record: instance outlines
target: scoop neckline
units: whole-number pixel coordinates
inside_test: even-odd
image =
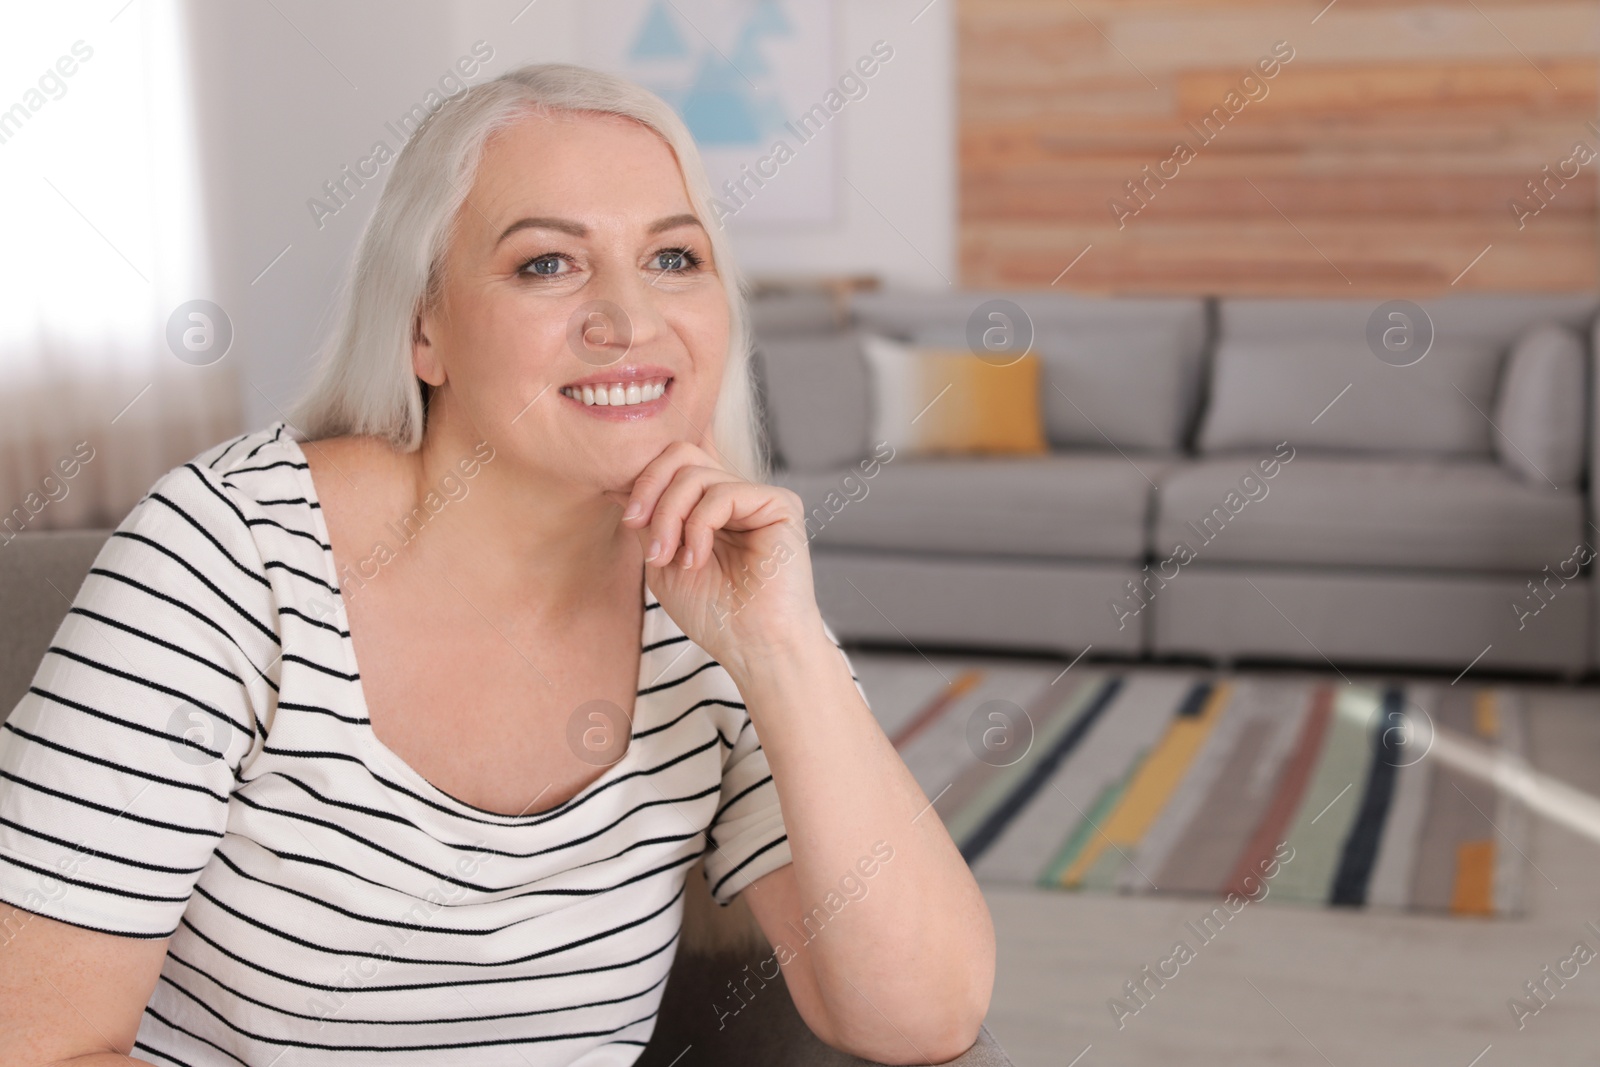
[[[561,816],[620,777],[625,766],[632,771],[640,745],[633,724],[638,723],[644,702],[653,698],[644,682],[646,668],[645,651],[649,644],[654,598],[641,576],[643,610],[639,633],[640,658],[628,747],[621,757],[569,799],[547,809],[514,814],[481,808],[451,794],[425,777],[375,735],[349,623],[349,617],[320,498],[296,429],[281,419],[276,425],[280,440],[286,443],[302,465],[296,469],[319,542],[328,547],[323,550],[323,572],[335,601],[334,608],[345,623],[340,642],[353,683],[360,720],[356,725],[358,739],[376,762],[407,782],[410,787],[442,804],[455,806],[472,815],[501,820],[510,825],[541,822]]]

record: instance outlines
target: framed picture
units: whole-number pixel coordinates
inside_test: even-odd
[[[723,225],[829,223],[835,221],[839,109],[835,81],[832,0],[617,0],[584,9],[583,39],[588,64],[622,74],[660,94],[683,117],[701,150],[716,199],[712,209]]]

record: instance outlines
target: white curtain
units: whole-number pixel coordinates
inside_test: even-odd
[[[0,38],[0,133],[0,421],[0,545],[19,531],[115,524],[162,473],[236,431],[241,419],[235,353],[218,358],[203,342],[226,333],[226,319],[206,308],[180,316],[179,345],[168,343],[169,319],[191,301],[216,299],[205,246],[183,0],[54,1],[13,5]]]

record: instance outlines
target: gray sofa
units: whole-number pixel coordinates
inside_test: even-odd
[[[725,1019],[732,982],[749,991],[749,965],[772,953],[742,898],[726,909],[715,906],[698,865],[688,875],[683,932],[651,1040],[637,1061],[639,1067],[745,1067],[751,1063],[779,1067],[872,1067],[869,1062],[833,1049],[814,1036],[800,1017],[782,982],[751,997],[749,1004]],[[0,723],[26,690],[76,592],[109,532],[104,530],[20,535],[0,546]],[[985,1027],[975,1045],[950,1064],[962,1067],[1007,1067],[1011,1063]]]
[[[1459,296],[1420,302],[1434,334],[1422,359],[1379,357],[1367,333],[1382,300],[1109,299],[1046,293],[910,292],[858,292],[842,304],[809,295],[768,295],[752,305],[766,416],[779,481],[805,499],[820,600],[843,640],[945,648],[1002,649],[1232,663],[1240,660],[1460,670],[1532,671],[1578,677],[1599,665],[1589,570],[1572,557],[1599,537],[1588,472],[1594,468],[1592,338],[1598,301],[1588,296]],[[1041,406],[1049,454],[989,457],[874,456],[873,375],[860,350],[864,332],[932,346],[968,348],[972,314],[997,297],[1022,307],[1041,361]],[[1554,391],[1564,421],[1511,404],[1497,420],[1513,347],[1543,323],[1571,341],[1563,356],[1518,356],[1519,366],[1565,367],[1571,386]],[[1557,478],[1523,460],[1572,451]],[[1509,439],[1496,424],[1516,415],[1520,429]],[[1567,436],[1550,444],[1556,422]]]

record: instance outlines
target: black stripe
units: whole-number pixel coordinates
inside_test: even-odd
[[[264,517],[246,520],[246,526],[265,526],[275,528],[291,536],[303,538],[325,551],[331,551],[331,546],[323,542],[313,533],[295,529],[269,518]]]
[[[23,778],[0,769],[0,777],[36,791],[74,804],[156,828],[193,836],[221,838],[223,832],[208,829],[188,827],[140,816],[60,791]]]
[[[499,961],[408,959],[407,965],[424,966],[490,968],[511,967],[565,952],[605,939],[642,925],[670,910],[680,899],[687,885],[685,881],[669,901],[655,910],[616,926],[549,948],[521,956]],[[331,956],[384,960],[390,958],[381,953],[324,946],[273,927],[225,903],[198,883],[194,889],[197,894],[234,918],[286,942]]]
[[[89,573],[120,582],[178,608],[212,629],[234,647],[262,680],[266,681],[276,691],[276,686],[272,684],[263,671],[255,666],[253,659],[231,634],[217,623],[194,608],[168,595],[155,590],[121,574],[100,568],[91,568]],[[268,635],[275,643],[279,643],[276,635],[269,630]]]
[[[270,570],[282,570],[321,587],[331,593],[338,594],[340,590],[323,579],[307,572],[277,560],[269,560],[264,563],[264,568]]]
[[[227,725],[242,735],[255,737],[253,727],[245,725],[233,719],[225,713],[182,691],[160,684],[142,676],[110,666],[60,646],[51,645],[47,650],[47,654],[53,653],[136,685],[140,685],[203,711]]]
[[[281,460],[257,467],[236,467],[229,470],[227,475],[231,476],[240,473],[258,472],[283,467],[301,470],[309,470],[309,464],[305,462],[296,462],[288,460]]]
[[[285,653],[282,658],[286,662],[290,661],[299,663],[323,674],[349,682],[359,681],[360,675],[356,673],[347,673],[322,665],[304,657],[291,653]],[[345,720],[349,721],[366,721],[364,720]]]
[[[687,642],[689,640],[687,636],[681,634],[676,637],[669,637],[646,645],[641,649],[642,653],[648,653],[669,645]]]
[[[287,701],[279,701],[279,710],[293,710],[324,715],[345,723],[355,725],[365,725],[371,721],[367,718],[363,718],[343,715],[328,708],[319,706]]]
[[[715,813],[712,820],[711,827],[713,828],[719,823],[724,812],[734,804],[767,783],[773,781],[771,774],[769,773],[751,785],[742,790],[723,804]]]
[[[112,769],[121,774],[129,775],[170,787],[198,792],[217,802],[226,804],[229,798],[197,783],[170,779],[73,749],[15,726],[11,721],[0,723],[0,728],[17,734],[30,742],[59,752],[70,757]]]
[[[338,823],[301,812],[267,806],[241,792],[235,794],[236,799],[254,809],[266,814],[307,823],[329,830],[363,846],[422,872],[439,881],[446,882],[479,892],[492,893],[502,892],[513,887],[494,887],[478,885],[431,869],[396,852]],[[459,851],[521,859],[544,854],[540,851],[526,856],[489,849],[479,849],[475,846],[459,845],[450,846],[445,842],[438,842]],[[632,811],[675,802],[666,798],[642,803]],[[287,776],[281,776],[317,797],[323,799],[301,783]],[[679,799],[697,799],[716,791],[716,787],[709,787],[696,797]],[[410,828],[416,828],[398,817],[384,816]],[[328,801],[338,807],[356,807],[347,804]],[[571,847],[571,842],[558,847]]]
[[[134,1049],[143,1051],[181,1067],[194,1067],[185,1061],[162,1051],[140,1040],[135,1042]]]
[[[229,857],[220,847],[215,854],[226,866],[242,879],[312,903],[350,919],[381,929],[402,929],[451,937],[484,937],[493,936],[543,917],[539,915],[528,916],[497,927],[466,929],[432,926],[395,919],[374,917],[336,905],[326,900],[250,873]],[[499,902],[538,896],[589,897],[602,895],[694,862],[699,853],[684,857],[680,857],[638,873],[612,885],[585,889],[528,891],[501,898]],[[701,836],[697,830],[687,834],[636,841],[614,855],[554,873],[551,877],[561,876],[586,867],[616,859],[637,848],[654,844],[673,843]],[[442,908],[463,907],[446,903],[437,906]],[[283,855],[268,848],[276,856]],[[420,899],[417,903],[430,903]]]
[[[264,575],[246,566],[233,556],[215,535],[173,500],[160,493],[151,492],[146,499],[156,501],[164,505],[183,519],[211,543],[220,555],[234,565],[238,572],[270,589],[270,583]]]
[[[36,686],[30,686],[28,692],[118,726],[161,739],[173,744],[179,744],[205,754],[218,761],[225,760],[225,754],[205,747],[185,737],[175,736],[132,721],[105,713],[91,707],[52,693]]]
[[[388,985],[365,984],[361,990],[368,993],[409,992],[418,990],[504,984],[548,980],[602,973],[636,966],[671,948],[681,935],[681,926],[660,946],[636,958],[615,963],[560,972],[547,972],[475,979],[455,977],[442,981]],[[249,969],[293,985],[326,992],[338,992],[346,987],[314,982],[273,970],[235,953],[199,929],[187,915],[180,920],[181,926],[221,954]]]
[[[727,881],[753,861],[760,856],[788,840],[787,833],[767,843],[753,852],[730,870],[712,886],[711,892],[714,896]]]
[[[216,466],[238,445],[251,437],[255,431],[238,436],[225,443],[225,447],[222,447],[222,451],[208,464],[209,468],[215,470]]]
[[[1406,730],[1403,693],[1399,688],[1390,687],[1384,693],[1382,714],[1372,728],[1373,754],[1359,811],[1344,843],[1329,902],[1332,906],[1365,906],[1371,876],[1375,866],[1381,839],[1409,734]],[[1392,743],[1394,733],[1400,737],[1399,745]]]
[[[614,1005],[648,995],[668,980],[670,972],[641,991],[610,999],[560,1007],[488,1015],[430,1019],[399,1018],[395,1019],[355,1019],[329,1015],[315,1015],[292,1011],[253,997],[231,987],[173,952],[169,952],[168,957],[234,997],[265,1009],[276,1015],[315,1022],[338,1023],[352,1025],[401,1026],[448,1025],[530,1017]],[[175,989],[199,1003],[201,999],[164,974],[159,977]],[[227,1020],[219,1015],[219,1019],[226,1024]]]
[[[433,833],[427,834],[433,842],[457,852],[517,859],[530,859],[585,843],[617,827],[639,812],[665,804],[688,803],[719,791],[721,785],[715,783],[697,792],[685,796],[667,797],[640,802],[607,824],[584,836],[570,839],[558,845],[530,852],[514,852],[480,847],[470,843],[455,843],[443,840]],[[419,829],[414,822],[396,813],[373,808],[325,795],[295,776],[280,772],[271,772],[270,777],[287,782],[325,806],[353,812],[414,830]],[[315,818],[278,808],[258,804],[258,810],[291,818]],[[270,775],[264,775],[259,778],[247,780],[240,784],[251,784]],[[355,837],[359,841],[370,844],[365,838]]]
[[[719,663],[714,660],[710,660],[686,674],[670,681],[647,687],[638,691],[637,695],[642,696],[648,695],[680,685],[686,682],[707,670],[720,667]]]
[[[241,509],[205,477],[199,469],[192,463],[185,463],[184,467],[192,471],[200,482],[215,496],[220,500],[232,511],[242,524],[247,524],[246,517]]]
[[[159,903],[171,903],[184,904],[189,900],[189,896],[175,897],[145,894],[122,888],[102,885],[69,877],[58,870],[35,866],[19,859],[12,855],[0,852],[0,861],[67,884],[128,899]],[[132,935],[146,937],[151,935]]]
[[[76,614],[116,628],[182,656],[202,665],[243,686],[246,682],[233,671],[174,643],[91,610],[74,606],[69,609],[69,614]],[[257,675],[269,685],[277,688],[267,677],[258,670]]]
[[[709,698],[698,701],[687,708],[672,719],[657,726],[635,732],[631,735],[631,739],[635,741],[665,730],[681,721],[694,711],[703,707],[715,705],[742,710],[746,710],[746,705],[740,702],[724,700],[719,698]]]
[[[615,787],[633,778],[651,776],[710,749],[715,744],[731,747],[719,732],[713,739],[653,767],[627,773],[600,784],[598,788],[590,787],[561,805],[533,817],[524,825],[537,826],[557,818]]]
[[[277,426],[271,438],[260,443],[245,456],[243,461],[248,461],[254,458],[261,450],[269,445],[277,443],[281,438],[286,423],[280,421]]]
[[[12,821],[0,815],[0,825],[8,826],[26,835],[73,850],[78,854],[106,860],[130,867],[158,873],[189,876],[198,876],[204,867],[188,869],[157,865],[90,848],[86,845],[60,838]]]
[[[282,644],[274,631],[252,615],[179,555],[150,538],[130,531],[116,530],[111,535],[144,544],[155,549],[181,565],[210,590],[276,644]],[[98,567],[92,567],[89,572],[115,578],[174,604],[182,604],[178,600],[117,572]],[[255,576],[265,583],[266,579],[260,575]],[[213,624],[219,631],[226,633],[221,627]],[[201,615],[190,607],[191,614]]]
[[[334,1045],[258,1035],[228,1024],[236,1032],[251,1039],[274,1045],[323,1051],[400,1053],[405,1052],[436,1051],[510,1045],[537,1044],[611,1035],[656,1017],[657,1011],[651,1011],[647,1015],[611,1029],[560,1034],[547,1034],[518,1038],[500,1037],[492,1040],[414,1045],[361,1046],[357,1045]],[[171,1022],[151,1007],[146,1007],[146,1013],[172,1029],[204,1042],[225,1052],[220,1046]],[[229,1053],[229,1057],[248,1067],[245,1061]]]
[[[153,1006],[145,1005],[144,1014],[156,1020],[171,1030],[203,1043],[219,1051],[244,1067],[251,1067],[247,1062],[215,1042],[191,1031],[177,1025],[163,1016]]]
[[[142,940],[162,940],[172,937],[177,928],[161,933],[151,933],[117,930],[88,924],[74,917],[62,915],[50,915],[7,900],[8,906],[29,914],[46,918],[82,929],[105,934]],[[5,859],[4,855],[0,853],[0,860]]]
[[[1122,687],[1124,680],[1120,675],[1106,680],[1089,704],[1050,751],[1038,760],[1023,779],[961,846],[962,856],[970,866],[992,845],[1009,823],[1049,781],[1061,764],[1082,740],[1112,702]],[[1196,697],[1202,688],[1209,692],[1209,683],[1202,683],[1190,691],[1191,705],[1200,706],[1205,697]]]
[[[334,625],[311,617],[291,606],[282,606],[277,609],[280,617],[286,615],[296,617],[309,624],[332,632],[344,638],[349,638],[349,631],[340,629]]]

